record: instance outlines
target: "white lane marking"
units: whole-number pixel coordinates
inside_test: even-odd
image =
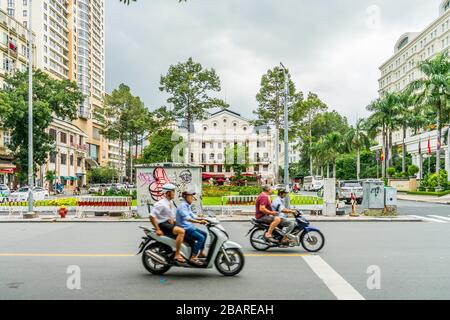
[[[450,222],[450,218],[445,217],[441,216],[433,215],[429,215],[429,217],[440,219],[442,219],[442,220]]]
[[[319,256],[315,256],[311,255],[302,257],[316,275],[321,279],[331,292],[335,295],[338,300],[365,300],[365,298],[355,289],[341,276],[329,265]]]
[[[426,217],[420,216],[412,216],[410,217],[420,219],[426,222],[445,223],[447,223],[447,222],[440,220]]]

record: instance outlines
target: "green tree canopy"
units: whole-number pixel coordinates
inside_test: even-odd
[[[150,136],[149,141],[149,145],[144,149],[142,162],[147,164],[168,162],[172,162],[172,153],[176,145],[183,142],[182,136],[177,139],[174,139],[174,131],[169,129],[163,129],[156,132]]]
[[[36,168],[45,164],[50,153],[54,151],[55,147],[55,141],[47,131],[55,116],[56,117],[70,121],[76,119],[78,107],[83,101],[83,95],[76,83],[68,80],[56,80],[40,70],[35,70],[33,78],[33,140],[34,167]],[[5,80],[5,89],[0,91],[0,122],[3,129],[10,132],[11,136],[11,143],[7,146],[11,151],[14,158],[14,162],[21,170],[21,177],[26,177],[28,170],[28,72],[18,72]]]

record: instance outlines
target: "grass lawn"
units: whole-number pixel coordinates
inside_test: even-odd
[[[204,197],[202,202],[203,206],[218,206],[222,205],[222,198],[220,197]]]

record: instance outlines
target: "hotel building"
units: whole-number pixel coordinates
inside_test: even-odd
[[[394,55],[387,60],[380,68],[381,74],[379,81],[379,93],[381,97],[388,92],[397,92],[403,90],[412,82],[424,76],[417,67],[420,62],[427,59],[431,59],[439,53],[450,48],[450,0],[443,0],[439,7],[439,17],[421,32],[409,32],[402,35],[395,44]],[[406,142],[408,153],[412,154],[413,158],[413,163],[422,169],[421,158],[419,150],[420,141],[422,146],[422,150],[425,150],[429,138],[431,141],[432,153],[436,153],[437,149],[437,131],[429,132],[424,132],[418,135],[414,135],[412,130],[408,130]],[[399,131],[393,134],[393,145],[396,146],[403,144],[403,133]],[[448,153],[448,146],[444,146],[441,151],[441,156],[445,153],[446,169],[450,173],[450,161]],[[382,145],[382,137],[378,137],[379,149]]]
[[[203,166],[203,179],[206,181],[212,178],[219,181],[228,179],[235,175],[232,168],[226,166],[225,152],[226,148],[230,148],[236,145],[248,147],[249,165],[244,175],[258,177],[263,183],[273,183],[275,176],[274,171],[275,165],[274,161],[275,141],[272,132],[267,127],[261,128],[252,126],[249,120],[243,117],[238,113],[228,110],[222,110],[210,115],[207,120],[201,121],[196,121],[190,136],[190,147],[191,157],[188,162]],[[184,128],[180,133],[187,142],[187,132]],[[241,160],[245,163],[245,157]],[[186,163],[188,161],[186,153]]]

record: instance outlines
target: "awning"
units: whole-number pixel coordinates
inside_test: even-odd
[[[16,166],[10,162],[6,161],[0,161],[0,173],[5,174],[11,174],[15,173],[16,169]]]
[[[202,177],[204,180],[209,179],[225,179],[225,175],[223,174],[216,174],[208,173],[204,173],[203,172]]]
[[[61,180],[70,181],[74,181],[78,180],[78,177],[66,176],[61,176]]]
[[[87,164],[91,167],[94,168],[100,167],[99,166],[99,164],[97,163],[98,162],[92,159],[86,159]]]

